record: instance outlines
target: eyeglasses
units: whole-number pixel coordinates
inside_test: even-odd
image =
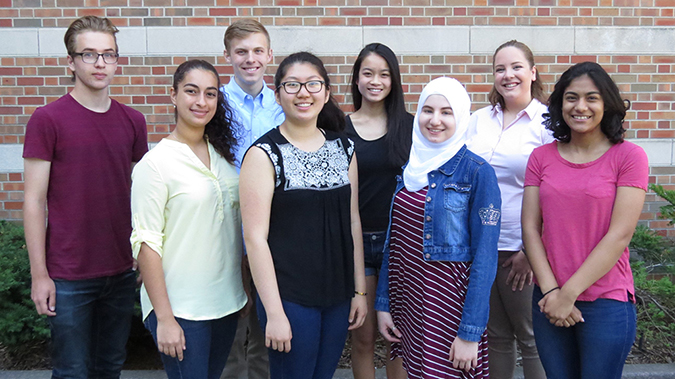
[[[119,54],[112,52],[99,53],[93,52],[83,52],[81,53],[72,53],[71,56],[81,56],[84,63],[93,64],[98,61],[99,57],[103,57],[104,62],[107,64],[115,64],[118,60]]]
[[[295,94],[299,92],[303,86],[304,86],[309,93],[317,93],[321,91],[325,82],[318,80],[312,80],[304,83],[296,81],[290,81],[281,83],[278,88],[283,87],[285,91],[289,94]]]

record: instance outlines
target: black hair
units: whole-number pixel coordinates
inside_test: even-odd
[[[396,166],[401,166],[408,160],[412,142],[412,116],[406,111],[399,65],[395,54],[389,47],[380,43],[372,43],[367,45],[362,49],[353,65],[351,84],[351,91],[355,112],[362,107],[362,95],[359,91],[358,86],[359,73],[363,60],[371,54],[376,54],[385,60],[388,66],[391,80],[391,91],[385,99],[385,109],[387,120],[387,132],[385,139],[388,150],[388,160]]]
[[[234,165],[235,157],[232,149],[237,145],[235,133],[236,123],[232,109],[228,104],[222,92],[218,90],[217,108],[213,117],[205,126],[204,136],[213,146],[216,151],[230,163]],[[213,73],[217,80],[217,89],[221,85],[218,72],[210,63],[203,60],[189,60],[179,65],[173,77],[173,87],[174,91],[178,91],[178,87],[188,73],[195,69],[199,69]],[[175,116],[177,119],[177,110]]]
[[[314,55],[308,52],[298,52],[290,55],[281,62],[274,77],[275,91],[280,91],[282,79],[285,77],[289,67],[295,64],[307,63],[315,67],[325,83],[324,85],[326,90],[330,90],[330,80],[322,61]],[[323,107],[318,116],[317,122],[317,126],[323,129],[332,131],[341,132],[345,129],[345,123],[344,114],[332,94],[332,91],[329,91],[329,101]]]
[[[573,80],[584,75],[588,76],[598,89],[604,105],[604,112],[601,122],[601,130],[611,143],[615,144],[623,141],[625,130],[622,125],[627,111],[630,106],[630,101],[621,99],[619,89],[604,69],[598,64],[594,62],[583,62],[574,65],[564,72],[556,84],[549,99],[548,112],[543,115],[546,128],[552,131],[554,138],[561,142],[566,143],[570,142],[571,138],[570,128],[564,120],[562,112],[564,96],[565,91]]]

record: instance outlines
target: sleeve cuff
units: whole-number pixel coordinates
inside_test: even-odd
[[[486,328],[471,326],[460,323],[457,334],[458,337],[464,340],[471,342],[479,342],[483,333],[484,333]]]
[[[374,308],[376,311],[389,312],[390,310],[389,304],[389,300],[387,298],[381,297],[376,297],[376,302],[375,300]]]

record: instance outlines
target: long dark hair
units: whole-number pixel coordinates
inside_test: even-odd
[[[604,105],[604,112],[601,122],[601,130],[612,144],[623,142],[625,130],[622,125],[627,111],[630,106],[630,101],[621,99],[620,92],[613,80],[600,65],[594,62],[582,62],[573,66],[563,73],[556,85],[549,99],[548,112],[543,115],[546,128],[552,131],[554,138],[563,143],[568,143],[571,139],[571,130],[564,120],[562,112],[564,95],[565,91],[573,80],[584,75],[588,76],[598,89]]]
[[[280,64],[274,77],[275,87],[275,91],[280,91],[281,82],[287,72],[289,67],[295,64],[306,63],[314,66],[319,73],[325,83],[325,89],[330,89],[330,80],[322,61],[314,55],[308,52],[297,52],[286,57]],[[329,94],[329,100],[323,107],[318,116],[317,122],[317,126],[323,129],[332,131],[341,132],[345,129],[345,125],[344,114],[330,91]]]
[[[232,150],[237,144],[235,133],[236,123],[233,112],[231,108],[226,101],[222,92],[218,90],[217,108],[213,118],[206,124],[204,135],[213,146],[216,151],[230,163],[234,165],[235,157]],[[184,79],[187,73],[195,69],[199,69],[213,73],[217,80],[217,89],[221,86],[219,75],[215,68],[210,63],[203,60],[189,60],[179,65],[173,77],[173,87],[174,91],[178,91],[178,86]]]
[[[504,48],[509,47],[514,47],[520,50],[524,55],[529,65],[530,69],[535,66],[534,57],[532,52],[529,47],[525,44],[516,40],[511,40],[504,43],[497,48],[493,56],[493,69],[494,67],[494,63],[497,53]],[[531,89],[530,93],[532,98],[536,99],[545,104],[547,100],[541,79],[538,70],[535,69],[535,81],[531,83]],[[504,98],[502,96],[496,89],[494,84],[488,96],[488,98],[492,106],[500,104],[502,111],[506,109]]]
[[[388,158],[391,163],[397,166],[401,166],[408,160],[412,142],[412,129],[411,116],[405,109],[404,99],[400,71],[398,61],[393,51],[385,45],[380,43],[372,43],[367,45],[362,49],[353,65],[351,84],[351,92],[355,111],[358,111],[362,105],[362,95],[359,91],[358,86],[359,73],[363,60],[371,54],[376,54],[385,60],[389,68],[391,83],[391,91],[385,99],[385,109],[387,120],[387,132],[385,139],[388,150]]]

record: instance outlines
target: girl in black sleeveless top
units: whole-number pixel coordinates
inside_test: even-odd
[[[341,355],[348,329],[360,328],[367,313],[360,220],[358,211],[357,170],[353,142],[340,132],[344,127],[344,115],[331,96],[329,78],[321,61],[311,53],[302,52],[288,56],[280,65],[275,78],[276,98],[287,116],[284,123],[261,137],[247,152],[243,161],[240,178],[240,197],[245,241],[252,273],[259,295],[257,306],[269,353],[271,378],[331,379]]]
[[[369,312],[362,328],[352,331],[352,368],[355,379],[375,379],[375,371],[373,359],[377,328],[377,319],[373,307],[379,270],[382,261],[385,236],[389,223],[389,213],[391,202],[396,185],[396,176],[402,173],[402,165],[408,160],[412,139],[412,126],[414,117],[405,110],[399,67],[395,54],[385,45],[378,43],[371,43],[362,49],[353,66],[351,88],[355,111],[352,115],[346,117],[346,134],[355,144],[355,149],[359,159],[358,171],[359,183],[359,209],[363,231],[366,284]],[[392,361],[387,360],[387,375],[389,379],[407,378],[400,359]]]

